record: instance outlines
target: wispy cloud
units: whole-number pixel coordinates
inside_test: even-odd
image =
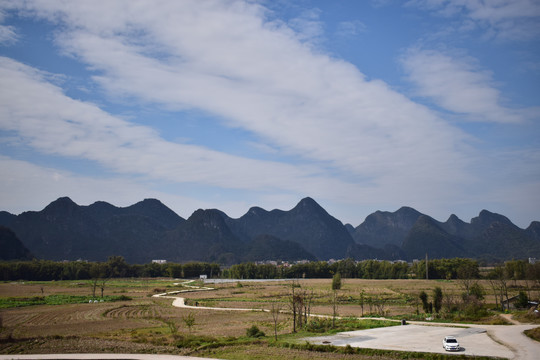
[[[442,16],[462,18],[464,26],[470,29],[477,28],[483,29],[489,37],[497,38],[505,40],[534,40],[540,33],[540,2],[536,0],[500,0],[492,1],[470,0],[410,0],[405,5],[418,7],[429,11],[433,11]],[[471,21],[475,23],[475,27],[471,27]]]
[[[364,23],[358,20],[353,20],[355,21],[343,21],[339,23],[338,24],[336,32],[336,35],[341,36],[355,36],[366,31],[367,27]]]
[[[0,168],[10,170],[4,172],[2,178],[2,187],[0,187],[0,199],[2,199],[2,209],[15,214],[30,210],[35,211],[41,210],[53,200],[60,197],[68,196],[80,205],[87,205],[99,200],[104,200],[116,206],[129,206],[145,198],[155,198],[159,199],[185,219],[197,208],[208,208],[215,207],[215,204],[200,198],[194,198],[171,193],[166,193],[144,183],[125,177],[85,176],[68,171],[34,164],[29,162],[15,159],[0,155]],[[223,203],[227,209],[234,210],[232,214],[241,214],[246,211],[247,207],[245,203],[231,201]]]
[[[235,188],[288,187],[274,179],[275,174],[280,174],[286,179],[297,178],[289,184],[297,183],[311,174],[310,169],[284,164],[260,161],[224,154],[197,146],[172,143],[164,140],[151,128],[132,124],[105,112],[94,105],[69,98],[56,86],[46,81],[42,73],[32,68],[7,58],[0,58],[0,76],[3,80],[3,85],[0,89],[0,126],[2,130],[14,132],[28,145],[44,153],[75,158],[82,158],[95,161],[115,172],[130,174],[176,182],[193,183],[202,182],[219,186]]]
[[[416,86],[418,95],[432,99],[437,105],[451,112],[464,115],[464,120],[503,122],[519,122],[527,119],[529,110],[512,109],[504,106],[501,94],[488,71],[482,70],[474,59],[463,55],[450,55],[437,51],[412,48],[405,53],[401,60],[408,77]]]
[[[299,16],[292,19],[288,21],[288,25],[295,31],[295,37],[299,40],[304,42],[315,43],[319,42],[323,38],[324,32],[324,27],[323,23],[319,19],[321,11],[315,8],[315,9],[304,10]]]
[[[4,22],[5,17],[5,13],[0,9],[0,45],[10,45],[14,43],[18,40],[18,37],[13,26],[1,24]]]

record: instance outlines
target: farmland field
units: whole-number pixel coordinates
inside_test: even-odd
[[[178,279],[111,279],[104,284],[104,299],[100,290],[95,293],[96,301],[92,301],[92,289],[89,282],[73,281],[37,282],[0,282],[0,353],[46,353],[113,352],[186,354],[233,359],[292,358],[285,354],[295,354],[296,359],[396,358],[396,354],[372,354],[356,355],[321,353],[300,349],[283,348],[280,343],[295,343],[300,337],[311,335],[304,330],[292,335],[293,320],[290,314],[280,313],[276,327],[271,313],[259,311],[236,312],[206,310],[201,307],[269,309],[274,305],[288,310],[292,281],[264,282],[237,282],[207,285],[215,288],[210,291],[197,291],[183,293],[188,305],[198,306],[202,309],[189,309],[172,307],[172,299],[152,296],[159,293],[188,290]],[[419,305],[418,292],[423,291],[431,295],[434,287],[441,287],[444,293],[457,298],[462,289],[458,281],[414,280],[374,280],[344,279],[342,289],[338,291],[337,314],[343,317],[378,316],[415,318]],[[310,314],[333,315],[331,279],[307,279],[299,281],[295,291],[302,291],[310,297]],[[246,330],[254,325],[267,335],[260,338],[246,337]],[[486,303],[494,303],[493,299],[486,293]],[[279,341],[275,343],[273,338],[275,328]],[[189,316],[194,324],[188,325]],[[485,321],[497,318],[489,316]]]

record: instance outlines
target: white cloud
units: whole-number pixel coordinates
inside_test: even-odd
[[[366,31],[366,27],[367,28],[365,24],[358,20],[353,20],[355,21],[343,21],[338,23],[336,33],[339,36],[355,36]]]
[[[0,45],[10,45],[14,43],[18,40],[18,35],[17,35],[14,27],[9,25],[3,25],[4,20],[6,16],[4,12],[0,8]]]
[[[0,166],[3,170],[3,174],[0,189],[0,199],[2,199],[2,210],[17,214],[26,211],[39,211],[57,198],[67,196],[80,205],[88,205],[100,200],[106,201],[116,206],[123,207],[128,206],[147,198],[157,198],[181,216],[185,218],[189,217],[193,211],[199,208],[210,208],[215,207],[215,203],[208,202],[201,198],[196,199],[191,197],[157,190],[150,186],[125,177],[95,177],[83,176],[67,171],[54,168],[41,166],[0,155]],[[245,205],[232,202],[220,202],[224,209],[236,211],[245,209]]]
[[[314,168],[264,161],[260,161],[224,154],[197,146],[173,143],[162,140],[152,128],[135,125],[104,112],[95,105],[71,99],[63,94],[59,88],[45,81],[43,73],[10,59],[0,57],[0,76],[3,80],[3,85],[0,89],[0,130],[15,132],[27,145],[47,154],[92,160],[118,173],[139,175],[148,178],[183,183],[200,183],[228,188],[256,189],[267,188],[279,188],[297,191],[312,187],[319,188],[321,183],[347,188],[345,183],[322,176],[320,180],[308,180],[312,175],[320,173]]]
[[[324,28],[323,24],[319,19],[321,11],[318,9],[310,9],[308,10],[304,10],[299,16],[288,21],[288,25],[295,31],[295,36],[298,40],[307,42],[312,43],[316,43],[322,39],[324,32]]]
[[[17,36],[13,27],[12,26],[0,25],[0,44],[5,45],[9,45],[15,43],[17,40]]]
[[[540,2],[537,0],[494,0],[490,1],[474,0],[410,0],[405,4],[409,6],[416,6],[426,10],[435,11],[442,16],[453,17],[464,17],[464,22],[473,21],[486,30],[489,36],[507,40],[535,40],[540,33]]]
[[[366,81],[361,73],[349,64],[312,51],[297,40],[292,31],[281,24],[265,22],[260,7],[242,2],[143,2],[133,5],[107,2],[97,6],[78,2],[76,6],[64,6],[51,2],[35,5],[49,17],[59,14],[69,29],[57,40],[64,49],[97,70],[96,80],[109,92],[165,105],[173,109],[196,108],[218,115],[231,125],[246,129],[284,150],[367,176],[400,173],[406,168],[412,171],[421,163],[437,167],[441,159],[454,163],[461,156],[452,149],[462,136],[457,130],[447,126],[427,110],[393,91],[381,81]],[[159,57],[149,56],[149,48],[162,50]],[[145,34],[142,38],[133,34]]]
[[[480,121],[489,121],[505,123],[520,122],[527,118],[528,111],[506,107],[502,103],[502,97],[494,82],[490,73],[479,68],[475,60],[464,56],[451,56],[437,51],[412,48],[407,51],[401,60],[409,79],[416,85],[418,95],[430,98],[438,105],[445,109],[456,113],[465,115],[467,120]]]
[[[306,17],[314,22],[301,35],[284,22],[268,20],[267,11],[256,3],[240,1],[185,1],[160,2],[144,1],[35,1],[6,3],[59,25],[55,41],[64,53],[86,65],[111,102],[120,97],[176,111],[195,109],[214,116],[215,121],[252,133],[261,141],[260,148],[276,150],[284,159],[295,158],[294,163],[261,161],[223,153],[199,146],[173,143],[163,140],[153,128],[132,124],[91,104],[69,98],[35,69],[5,58],[0,63],[2,83],[0,102],[0,125],[4,130],[15,132],[30,146],[44,153],[91,160],[117,173],[179,184],[192,183],[257,192],[270,198],[277,192],[289,200],[299,194],[351,203],[389,203],[416,206],[437,201],[447,209],[461,191],[482,175],[469,172],[470,149],[465,134],[448,124],[427,108],[410,100],[379,80],[368,81],[353,65],[314,50],[305,35],[318,36],[317,17]],[[479,75],[477,84],[486,85],[490,76]],[[484,98],[499,100],[487,87]],[[480,111],[470,105],[464,110],[476,114]],[[468,75],[474,72],[466,67],[457,69]]]

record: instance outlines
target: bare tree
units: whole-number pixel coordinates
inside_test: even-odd
[[[360,294],[360,299],[361,313],[362,318],[364,315],[364,297],[365,293],[363,289]]]
[[[277,341],[277,332],[279,315],[282,309],[282,307],[280,303],[275,302],[273,303],[272,303],[270,312],[272,316],[274,327],[274,331],[275,341]]]
[[[381,295],[380,297],[376,297],[374,301],[374,306],[376,310],[377,315],[381,316],[385,316],[386,314],[386,309],[385,311],[386,305],[387,299],[386,299]]]
[[[443,298],[443,308],[447,313],[451,313],[456,307],[456,300],[454,296],[450,294],[446,293]]]
[[[333,294],[332,309],[333,310],[332,315],[332,326],[334,329],[335,325],[335,321],[338,314],[337,309],[338,311],[338,295],[337,290],[333,290]]]
[[[99,285],[101,292],[101,298],[105,297],[104,296],[104,291],[106,283],[111,279],[109,278],[104,278],[100,280],[100,285]]]
[[[95,298],[96,296],[96,289],[98,284],[99,278],[92,278],[90,282],[90,286],[92,293],[92,297]]]
[[[92,295],[95,299],[96,295],[96,289],[100,284],[102,297],[104,292],[105,284],[108,279],[106,265],[102,263],[92,263],[89,272],[91,277],[90,286],[92,290]]]
[[[504,311],[505,309],[504,299],[506,298],[507,307],[509,306],[508,299],[508,285],[509,279],[508,275],[505,270],[502,266],[497,266],[489,273],[490,283],[495,293],[496,289],[500,300],[501,310]]]
[[[492,289],[496,304],[496,308],[499,308],[499,303],[500,291],[499,287],[498,282],[496,279],[490,278],[489,281],[490,285]]]
[[[508,285],[508,279],[504,276],[503,276],[496,280],[498,280],[500,292],[501,300],[501,307],[504,312],[505,309],[504,302],[503,300],[503,296],[506,300],[506,309],[509,310],[509,306]]]
[[[305,292],[304,294],[305,298],[304,305],[304,317],[306,322],[306,324],[309,319],[311,315],[311,307],[313,300],[314,296],[314,292],[313,289],[309,289],[311,290]]]
[[[303,319],[302,318],[302,310],[304,306],[304,298],[302,294],[301,288],[298,282],[296,282],[293,280],[291,284],[291,292],[289,296],[289,304],[293,317],[293,332],[296,332],[297,327],[301,327]],[[295,288],[299,288],[298,292]]]

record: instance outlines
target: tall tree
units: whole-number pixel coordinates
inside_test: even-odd
[[[425,313],[429,313],[429,309],[428,296],[426,292],[425,291],[421,291],[419,295],[419,297],[422,303],[423,307]]]
[[[441,288],[439,287],[435,287],[433,291],[433,307],[434,309],[437,314],[440,312],[442,305],[443,297],[443,293]]]
[[[338,272],[333,276],[332,283],[332,290],[337,291],[335,290],[340,290],[342,285],[341,276],[339,272]]]

